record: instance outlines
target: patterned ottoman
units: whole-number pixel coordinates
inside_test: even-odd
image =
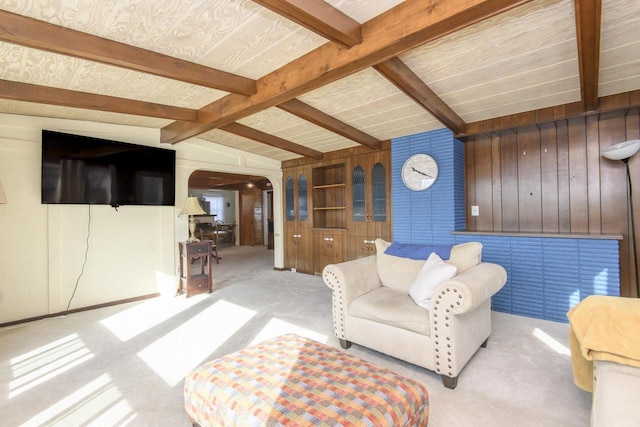
[[[393,426],[415,427],[428,425],[428,397],[426,389],[415,381],[318,342],[291,334],[281,336],[230,354],[196,368],[187,375],[184,386],[185,408],[194,425],[209,426],[368,426],[374,427]]]

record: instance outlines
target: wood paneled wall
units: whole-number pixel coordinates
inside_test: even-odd
[[[621,296],[635,296],[636,271],[633,267],[626,171],[623,162],[607,160],[600,155],[602,149],[623,141],[640,138],[640,116],[638,107],[625,110],[597,114],[469,137],[465,144],[465,168],[467,217],[467,231],[480,231],[524,233],[586,234],[619,234],[623,236],[620,247]],[[632,180],[637,239],[640,239],[640,153],[629,161]],[[479,205],[480,214],[477,218],[470,215],[471,205]]]

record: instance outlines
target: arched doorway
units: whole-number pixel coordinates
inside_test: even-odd
[[[196,170],[189,176],[188,185],[189,195],[199,197],[206,208],[207,214],[206,220],[217,221],[232,230],[232,243],[237,245],[254,246],[264,245],[273,250],[273,195],[272,184],[267,178],[259,176],[218,172],[202,170]]]

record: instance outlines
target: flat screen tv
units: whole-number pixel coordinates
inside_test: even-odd
[[[171,206],[175,205],[175,151],[171,150],[44,130],[42,130],[42,157],[41,200],[43,204],[104,204],[116,207],[122,205],[152,205]]]

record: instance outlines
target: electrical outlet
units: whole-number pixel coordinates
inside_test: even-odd
[[[298,270],[295,268],[291,268],[291,272],[295,272],[294,273]]]
[[[479,216],[479,206],[475,205],[473,206],[471,206],[471,216]]]

